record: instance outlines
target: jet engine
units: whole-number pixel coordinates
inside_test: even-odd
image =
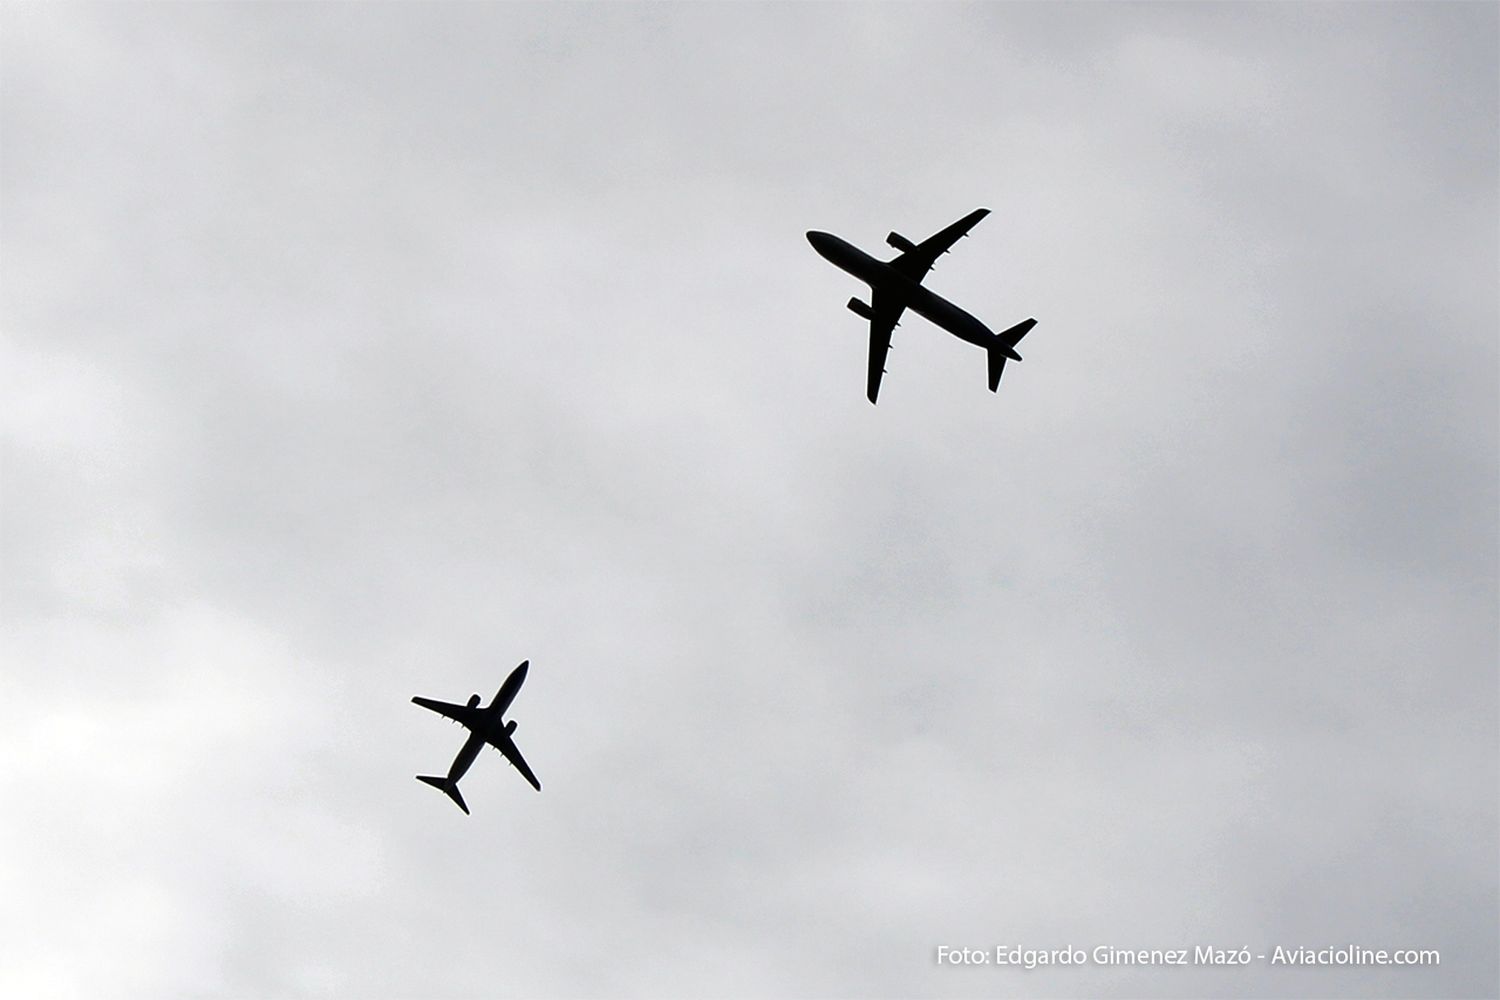
[[[477,692],[470,697],[467,703],[467,707],[472,709],[479,705],[481,697]]]
[[[903,253],[911,251],[915,249],[915,245],[910,241],[899,233],[893,231],[888,234],[886,240],[887,244],[893,248]]]
[[[874,316],[872,308],[857,297],[849,300],[846,307],[851,311],[867,320],[873,320]]]
[[[505,729],[506,734],[510,735],[516,731],[518,723],[513,720],[506,724]]]

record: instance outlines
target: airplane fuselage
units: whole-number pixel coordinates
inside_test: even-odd
[[[484,732],[474,731],[470,735],[454,759],[447,776],[449,781],[455,783],[464,776],[486,743]]]
[[[477,757],[491,735],[504,729],[503,714],[514,699],[525,679],[530,661],[515,668],[489,706],[484,709],[484,718],[482,724],[474,728],[455,758],[448,774],[448,780],[454,784],[461,779]]]
[[[887,263],[873,257],[839,237],[823,232],[811,231],[806,236],[814,249],[829,262],[869,285],[894,294],[901,304],[961,339],[977,346],[988,348],[994,340],[995,334],[978,319],[915,281],[898,272]],[[1006,353],[1019,360],[1012,350]]]

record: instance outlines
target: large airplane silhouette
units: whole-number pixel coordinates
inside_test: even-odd
[[[892,333],[907,307],[963,340],[987,350],[990,390],[996,392],[1006,360],[1022,360],[1013,348],[1037,322],[1033,317],[996,335],[973,316],[922,286],[921,282],[940,256],[990,211],[982,207],[917,245],[894,231],[887,236],[887,243],[901,254],[887,263],[877,260],[847,242],[826,232],[809,231],[806,235],[813,248],[827,260],[871,286],[871,302],[867,304],[856,297],[849,300],[846,307],[870,322],[867,392],[871,404],[876,403]]]
[[[509,676],[489,706],[479,707],[480,695],[476,693],[462,706],[419,697],[412,697],[413,703],[441,714],[469,729],[471,733],[453,762],[446,778],[418,775],[418,780],[443,790],[466,814],[470,812],[459,791],[457,783],[467,771],[486,742],[498,749],[533,787],[540,791],[540,783],[525,761],[511,737],[517,726],[516,722],[503,723],[502,717],[524,682],[529,666],[529,660],[521,663]]]

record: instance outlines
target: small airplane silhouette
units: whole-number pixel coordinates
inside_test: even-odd
[[[412,697],[413,703],[436,712],[466,727],[471,733],[454,760],[446,777],[417,775],[417,779],[444,791],[466,815],[470,812],[459,791],[457,783],[467,771],[486,742],[499,750],[532,786],[540,791],[542,787],[511,738],[518,724],[514,720],[506,724],[501,718],[524,682],[529,666],[528,660],[522,662],[506,680],[489,706],[479,707],[480,695],[476,693],[462,706],[419,697]]]
[[[1033,317],[996,335],[973,316],[922,286],[921,282],[940,256],[990,211],[982,207],[917,245],[895,232],[888,233],[887,243],[901,254],[887,263],[877,260],[842,239],[825,232],[809,231],[806,235],[813,248],[827,260],[871,286],[871,302],[867,304],[856,297],[849,300],[847,308],[871,322],[866,396],[875,404],[893,331],[907,307],[963,340],[986,349],[988,357],[989,388],[996,392],[1006,360],[1022,360],[1013,348],[1038,322]]]

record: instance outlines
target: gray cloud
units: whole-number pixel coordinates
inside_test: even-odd
[[[1469,996],[1496,985],[1496,95],[1495,9],[1454,6],[886,7],[456,6],[7,8],[0,46],[0,231],[6,335],[3,545],[9,696],[3,700],[5,934],[22,958],[0,972],[5,993],[171,995]],[[998,397],[985,392],[978,354],[913,318],[899,328],[880,408],[863,402],[864,332],[841,304],[859,289],[808,251],[801,232],[826,227],[873,251],[890,228],[919,239],[981,203],[995,212],[928,280],[990,324],[1040,318]],[[936,945],[1440,948],[1437,968],[959,970],[934,965]],[[410,779],[448,764],[459,732],[407,702],[488,693],[523,656],[534,666],[515,708],[519,741],[547,789],[536,797],[492,755],[465,779],[469,819]]]

